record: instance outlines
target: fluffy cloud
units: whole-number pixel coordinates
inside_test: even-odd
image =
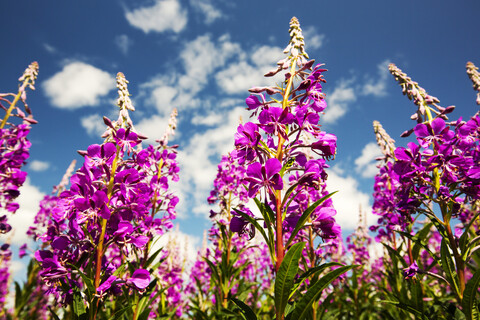
[[[130,39],[127,35],[123,34],[115,37],[114,41],[116,45],[125,56],[127,54],[129,49],[133,44],[133,40]]]
[[[345,176],[340,172],[334,168],[328,171],[327,188],[329,192],[339,191],[331,197],[337,212],[336,221],[340,224],[343,230],[351,230],[355,229],[359,221],[359,210],[362,209],[367,212],[367,225],[371,225],[376,219],[371,212],[371,206],[369,202],[369,195],[360,191],[358,181],[354,178],[350,176]]]
[[[178,33],[184,29],[188,21],[187,12],[181,5],[178,0],[157,0],[153,6],[147,7],[141,7],[125,13],[125,16],[130,25],[140,29],[145,33],[154,32],[162,32],[170,30],[176,33]]]
[[[136,130],[143,135],[147,136],[149,138],[144,142],[151,144],[155,144],[155,140],[161,139],[163,136],[168,125],[169,116],[167,117],[163,117],[158,115],[154,115],[147,118],[142,119],[141,121],[134,125]]]
[[[44,195],[39,189],[31,184],[28,178],[24,184],[20,189],[20,196],[16,199],[21,208],[13,215],[9,215],[8,220],[12,227],[12,231],[6,235],[2,235],[2,238],[8,237],[11,241],[12,244],[21,245],[29,241],[29,239],[26,234],[29,227],[33,224],[35,216],[39,209],[39,202],[43,199]]]
[[[386,96],[386,87],[388,79],[390,74],[388,68],[389,63],[390,65],[390,60],[386,60],[377,65],[378,73],[378,79],[368,78],[362,89],[362,95],[372,95],[377,97]]]
[[[86,129],[87,132],[90,136],[97,137],[101,136],[105,131],[106,130],[106,126],[104,123],[103,118],[101,115],[97,114],[91,114],[93,115],[86,116],[81,118],[81,123],[82,127]]]
[[[183,72],[179,71],[166,75],[158,75],[148,82],[141,85],[142,94],[148,97],[151,104],[155,105],[160,115],[166,116],[174,106],[180,110],[191,109],[200,106],[204,107],[204,103],[197,96],[208,84],[212,73],[226,64],[228,60],[242,53],[242,51],[239,45],[230,41],[228,35],[222,36],[216,41],[212,40],[210,35],[203,35],[185,44],[180,56],[183,67]]]
[[[261,46],[249,54],[245,54],[241,56],[238,62],[232,63],[226,68],[218,72],[215,77],[218,86],[226,93],[233,94],[246,93],[249,88],[256,86],[263,86],[270,85],[282,80],[280,75],[273,78],[265,78],[264,74],[270,70],[275,68],[277,62],[284,57],[282,49],[278,47],[265,46]]]
[[[44,82],[43,87],[47,96],[49,97],[53,106],[66,109],[74,109],[86,106],[94,106],[99,104],[100,98],[108,94],[111,90],[115,88],[115,78],[110,74],[91,65],[81,62],[72,62],[64,66],[62,70]]]
[[[38,172],[47,170],[50,166],[51,165],[47,162],[37,160],[33,160],[33,161],[29,163],[29,168],[30,170]]]
[[[362,177],[366,178],[370,178],[375,176],[379,169],[376,167],[376,163],[375,159],[382,155],[380,150],[378,146],[375,142],[370,142],[363,148],[361,156],[355,159],[355,171],[361,174]]]
[[[191,0],[190,3],[193,8],[197,11],[204,16],[204,21],[206,24],[210,24],[214,22],[216,20],[223,17],[223,15],[221,11],[213,4],[211,0]]]
[[[217,166],[220,161],[221,155],[225,154],[233,149],[233,137],[239,122],[241,116],[247,117],[247,112],[242,108],[235,108],[225,115],[224,121],[221,125],[194,135],[184,149],[180,150],[178,159],[181,166],[182,181],[181,192],[185,197],[190,194],[194,204],[193,210],[194,214],[207,216],[211,208],[206,204],[206,199],[212,186],[212,183],[217,171]]]
[[[324,122],[329,124],[334,123],[340,118],[348,111],[348,107],[350,103],[356,101],[356,95],[354,89],[350,85],[350,81],[341,81],[339,85],[335,88],[333,92],[329,94],[327,94],[326,99],[328,106],[326,110],[325,116],[322,118]]]

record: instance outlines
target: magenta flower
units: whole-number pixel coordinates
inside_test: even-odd
[[[279,190],[283,190],[283,182],[282,178],[279,173],[282,167],[282,166],[279,160],[275,158],[271,158],[266,161],[265,166],[258,162],[251,164],[247,169],[247,176],[246,180],[250,182],[248,196],[251,198],[255,197],[256,194],[261,187],[266,187],[271,189]]]
[[[136,270],[135,270],[130,279],[129,278],[126,282],[127,285],[132,285],[136,288],[140,290],[144,289],[149,285],[150,281],[150,274],[148,270],[142,269],[138,269]]]
[[[415,260],[410,266],[404,269],[403,270],[403,274],[405,278],[410,278],[415,277],[418,272],[419,272],[419,268]]]

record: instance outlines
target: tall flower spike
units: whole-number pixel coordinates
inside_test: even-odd
[[[32,90],[35,90],[34,84],[36,79],[38,75],[39,68],[39,64],[35,61],[34,60],[27,68],[19,79],[19,81],[23,81],[23,83],[21,87],[20,88],[21,91],[24,91],[27,86]]]
[[[135,109],[130,98],[130,93],[129,93],[127,84],[129,83],[122,72],[118,72],[116,78],[118,93],[117,105],[120,109],[119,114],[117,121],[112,121],[104,116],[104,122],[108,127],[106,131],[102,136],[104,138],[111,139],[116,131],[121,128],[126,129],[130,129],[131,133],[136,131],[133,125],[133,123],[129,115],[129,111],[135,111]],[[140,138],[144,138],[143,136]]]
[[[289,35],[290,33],[290,41],[286,48],[284,49],[284,53],[290,53],[289,58],[293,59],[298,57],[309,58],[304,48],[305,46],[303,33],[298,20],[296,17],[292,17],[290,24]]]
[[[283,52],[289,56],[277,62],[277,68],[272,70],[265,74],[266,77],[270,77],[273,76],[282,70],[288,69],[291,65],[292,60],[296,60],[297,66],[302,67],[308,63],[307,59],[309,59],[308,55],[305,51],[304,46],[305,48],[304,37],[298,20],[295,16],[291,18],[289,31],[290,37],[289,43]],[[312,60],[306,67],[307,69],[311,67],[314,61]]]
[[[471,80],[473,84],[473,88],[477,91],[477,97],[476,102],[479,106],[480,104],[480,73],[476,70],[480,69],[471,62],[467,62],[466,67],[467,74]]]
[[[412,115],[410,119],[415,120],[419,123],[432,120],[431,112],[434,112],[439,118],[448,119],[445,114],[452,112],[455,106],[449,106],[446,109],[436,104],[440,102],[436,97],[430,95],[405,73],[392,63],[389,66],[389,71],[395,78],[402,88],[403,93],[418,106],[417,112]]]
[[[177,117],[178,113],[176,108],[174,108],[171,113],[168,124],[163,137],[159,140],[158,141],[161,145],[166,146],[168,143],[169,137],[174,135],[177,125]]]
[[[385,157],[385,161],[389,158],[394,158],[395,142],[395,140],[391,138],[380,123],[380,122],[375,120],[373,123],[374,132],[376,137],[377,143],[381,149],[382,152]]]

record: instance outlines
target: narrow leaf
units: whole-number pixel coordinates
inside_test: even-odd
[[[302,251],[305,245],[304,241],[293,245],[287,252],[281,264],[275,279],[275,285],[274,289],[275,295],[275,306],[277,314],[283,314],[289,298],[294,282],[295,277],[297,273]]]
[[[354,265],[348,266],[341,267],[330,272],[317,281],[312,287],[310,287],[306,293],[297,303],[294,310],[292,312],[291,319],[302,320],[306,317],[313,303],[318,300],[322,291],[333,281],[344,273],[357,266]]]
[[[235,298],[230,298],[241,310],[242,311],[242,315],[244,316],[246,320],[257,320],[257,318],[255,314],[251,308],[243,302]]]
[[[465,289],[463,293],[463,301],[462,299],[463,312],[465,313],[467,320],[479,319],[478,309],[475,304],[476,299],[476,293],[478,289],[480,281],[480,269],[475,272],[475,273],[471,279],[466,283]]]
[[[446,275],[446,277],[451,287],[455,290],[456,294],[460,297],[461,296],[460,291],[457,280],[457,276],[455,266],[448,248],[445,238],[443,238],[441,244],[441,259],[442,263],[441,266],[444,271]]]

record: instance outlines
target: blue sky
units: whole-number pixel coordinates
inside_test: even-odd
[[[180,113],[177,134],[172,142],[180,145],[181,182],[176,186],[180,198],[178,224],[182,233],[189,236],[191,244],[200,244],[203,231],[209,227],[207,197],[222,153],[231,150],[239,118],[248,119],[244,103],[249,87],[272,83],[261,76],[275,66],[289,40],[288,27],[291,16],[297,16],[304,31],[307,53],[319,63],[326,63],[326,90],[328,106],[321,122],[325,131],[338,135],[338,156],[331,164],[328,184],[331,191],[340,190],[333,199],[338,211],[338,220],[347,234],[356,224],[359,205],[370,212],[373,177],[373,161],[377,152],[371,122],[378,119],[400,146],[406,143],[399,138],[400,133],[414,125],[409,118],[415,109],[389,74],[386,66],[392,61],[434,96],[438,97],[442,106],[457,105],[452,119],[476,113],[475,93],[465,71],[465,63],[470,60],[480,67],[479,18],[480,2],[476,0],[373,1],[228,1],[224,0],[66,1],[0,1],[1,73],[0,92],[17,91],[16,80],[31,61],[39,61],[40,69],[35,92],[28,92],[28,102],[38,123],[33,128],[29,137],[33,144],[28,165],[29,179],[20,199],[22,208],[14,219],[18,229],[12,241],[15,245],[24,242],[24,233],[38,206],[38,201],[58,183],[72,159],[82,160],[76,152],[101,141],[100,135],[104,127],[101,116],[116,118],[116,93],[114,77],[121,70],[130,82],[129,89],[137,111],[132,116],[137,129],[154,140],[162,136],[171,110],[176,107]]]

